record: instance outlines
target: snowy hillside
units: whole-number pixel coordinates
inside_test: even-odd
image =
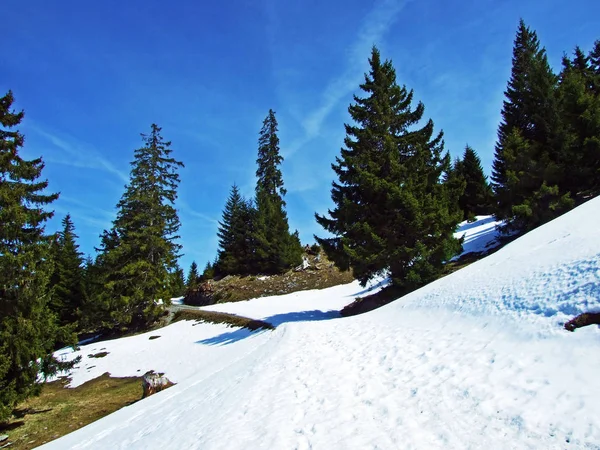
[[[211,307],[258,318],[278,317],[276,330],[256,333],[208,324],[179,323],[150,334],[81,347],[85,355],[107,350],[106,358],[84,358],[74,374],[73,384],[108,370],[115,376],[130,375],[150,369],[166,372],[178,385],[117,412],[43,447],[50,449],[80,448],[141,449],[187,448],[210,449],[264,449],[529,448],[600,448],[600,332],[593,326],[568,333],[560,324],[578,313],[600,307],[600,199],[596,199],[521,238],[488,257],[384,307],[367,314],[341,319],[332,311],[351,301],[362,289],[354,284],[335,288]],[[162,336],[150,341],[150,335]]]

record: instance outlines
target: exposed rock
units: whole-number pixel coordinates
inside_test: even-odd
[[[149,371],[142,377],[143,398],[145,398],[168,387],[173,385],[164,374],[159,374]]]

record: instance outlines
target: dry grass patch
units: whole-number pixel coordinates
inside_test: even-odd
[[[201,321],[218,324],[226,324],[235,327],[247,328],[253,331],[260,329],[274,329],[273,325],[267,322],[227,313],[199,310],[186,310],[188,309],[176,311],[173,318],[173,322],[184,320],[190,320]]]
[[[202,296],[198,298],[188,296],[185,300],[186,304],[202,306],[218,303],[242,301],[267,296],[282,295],[304,290],[323,289],[354,281],[351,271],[341,271],[334,266],[332,262],[328,260],[323,252],[318,257],[314,255],[305,255],[310,265],[307,269],[297,271],[291,270],[283,274],[277,275],[250,276],[230,275],[218,280],[210,280],[210,292],[206,297]]]
[[[76,388],[66,388],[69,382],[66,378],[50,383],[45,384],[40,396],[31,398],[19,405],[14,414],[14,418],[6,424],[0,426],[0,434],[8,434],[11,444],[8,449],[31,449],[74,431],[122,408],[136,402],[142,398],[141,377],[112,378],[106,373],[100,377],[91,380]]]

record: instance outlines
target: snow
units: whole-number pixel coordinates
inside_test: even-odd
[[[568,333],[560,327],[566,319],[586,310],[600,310],[600,199],[594,199],[556,220],[516,240],[486,258],[368,314],[339,319],[334,310],[353,300],[360,290],[356,284],[210,307],[258,318],[280,317],[276,330],[256,333],[213,325],[182,322],[148,334],[81,347],[84,354],[108,350],[106,358],[84,360],[73,374],[74,385],[86,377],[78,373],[110,371],[114,377],[150,369],[164,372],[179,384],[130,406],[42,447],[49,449],[77,448],[146,449],[176,448],[219,449],[276,448],[288,449],[501,448],[600,448],[600,357],[600,331],[594,326]],[[87,364],[105,364],[100,370],[83,368]],[[161,335],[160,339],[148,340],[149,335]]]
[[[498,245],[497,238],[499,234],[497,227],[504,222],[495,220],[494,216],[476,216],[473,222],[464,221],[460,223],[454,237],[459,238],[464,237],[463,246],[463,252],[460,256],[470,253],[478,253],[490,250]]]

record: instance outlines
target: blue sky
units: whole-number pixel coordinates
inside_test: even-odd
[[[461,1],[403,0],[358,1],[240,0],[213,2],[139,0],[90,2],[84,1],[2,0],[3,43],[0,55],[0,95],[12,88],[18,108],[27,114],[20,128],[26,137],[24,157],[43,156],[51,189],[61,193],[49,231],[55,231],[66,212],[72,214],[84,253],[93,254],[102,230],[109,227],[127,179],[134,148],[141,147],[140,133],[148,132],[153,121],[163,128],[163,136],[171,141],[175,156],[184,162],[177,206],[182,223],[183,268],[196,260],[200,266],[213,259],[217,249],[216,228],[231,185],[236,182],[247,196],[253,195],[258,132],[270,107],[276,111],[279,125],[290,227],[299,230],[303,243],[312,243],[312,234],[322,232],[314,220],[314,211],[324,213],[330,205],[331,165],[342,144],[348,107],[362,80],[372,44],[378,45],[383,57],[393,59],[399,83],[415,90],[415,98],[424,102],[426,113],[445,134],[446,147],[453,156],[461,154],[467,142],[476,149],[489,174],[503,97],[510,70],[512,44],[520,16],[537,32],[553,66],[559,68],[561,56],[579,44],[586,52],[600,36],[600,2],[579,0],[566,1],[465,0]]]

